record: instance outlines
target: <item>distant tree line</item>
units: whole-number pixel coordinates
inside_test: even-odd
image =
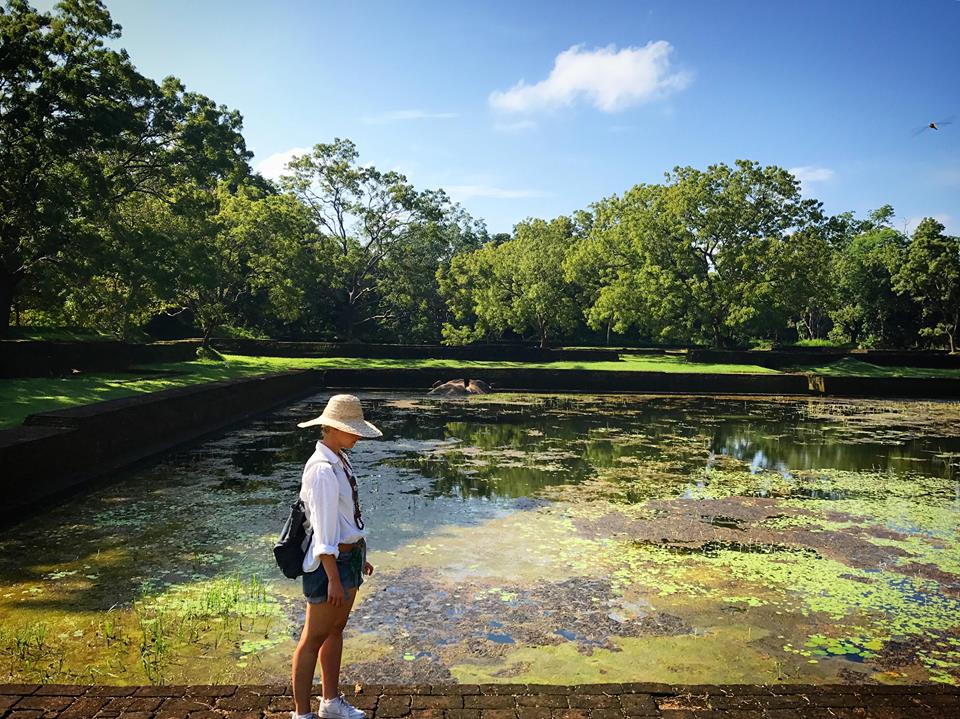
[[[678,166],[660,184],[641,184],[564,218],[523,220],[508,234],[492,235],[441,190],[416,190],[403,175],[360,164],[354,143],[338,138],[292,160],[278,183],[251,171],[239,113],[187,89],[173,76],[158,83],[139,74],[125,52],[106,46],[121,33],[100,0],[67,0],[48,13],[36,11],[24,0],[4,0],[0,6],[0,336],[14,323],[87,326],[128,340],[159,317],[179,317],[207,340],[220,331],[288,339],[445,343],[508,340],[553,344],[655,342],[739,347],[758,340],[850,343],[877,347],[956,346],[960,312],[960,241],[934,219],[924,219],[909,236],[893,227],[893,209],[885,205],[865,219],[824,214],[820,201],[802,198],[798,180],[781,168],[745,161],[699,169]]]
[[[157,83],[138,73],[126,53],[106,46],[121,32],[99,0],[68,0],[46,14],[19,0],[0,3],[0,335],[8,334],[10,322],[74,325],[130,339],[149,319],[164,315],[184,317],[206,340],[226,325],[253,334],[294,338],[435,341],[448,314],[434,275],[456,254],[483,245],[487,231],[441,191],[416,191],[401,174],[358,165],[356,147],[347,139],[319,145],[290,164],[282,182],[272,183],[251,170],[240,114],[186,88],[173,76]]]
[[[661,184],[642,184],[592,205],[588,210],[550,221],[531,219],[517,224],[513,237],[455,257],[448,268],[439,270],[440,288],[454,317],[441,330],[446,343],[470,342],[511,331],[538,339],[539,343],[578,341],[586,329],[659,342],[723,347],[746,346],[758,340],[785,343],[848,343],[865,347],[945,346],[955,352],[960,321],[960,238],[946,235],[943,224],[926,217],[909,236],[893,227],[893,208],[885,205],[861,220],[848,213],[828,217],[819,201],[801,197],[799,181],[784,169],[741,160],[733,168],[721,163],[703,170],[677,166]]]

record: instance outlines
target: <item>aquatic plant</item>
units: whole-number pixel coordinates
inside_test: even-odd
[[[35,662],[43,658],[46,653],[48,628],[44,622],[35,622],[26,626],[16,628],[12,638],[12,648],[19,660],[25,662]]]
[[[621,681],[848,681],[850,668],[877,681],[957,681],[957,586],[959,576],[956,421],[960,403],[926,403],[644,396],[500,395],[450,402],[397,393],[374,393],[364,398],[383,420],[389,438],[360,447],[354,456],[367,493],[376,575],[365,584],[350,624],[345,677],[371,681]],[[0,680],[67,683],[264,682],[286,677],[292,637],[304,619],[298,585],[273,578],[269,549],[314,440],[289,428],[325,402],[320,395],[174,455],[106,487],[98,488],[21,534],[0,534],[0,559],[8,582],[0,590]],[[13,565],[24,545],[46,546],[45,564]],[[217,507],[186,529],[185,507]]]
[[[114,643],[125,641],[121,626],[115,616],[115,610],[112,606],[103,618],[99,620],[97,633],[103,636],[106,646],[110,646]]]
[[[140,634],[139,647],[140,660],[145,674],[151,683],[158,684],[163,683],[164,671],[170,658],[167,651],[169,647],[169,618],[163,607],[149,603],[148,597],[145,592],[140,601],[134,604]]]

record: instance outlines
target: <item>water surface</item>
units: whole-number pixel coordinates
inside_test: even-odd
[[[368,417],[384,430],[384,440],[359,442],[353,451],[376,574],[365,582],[347,632],[344,680],[404,682],[539,682],[660,681],[676,683],[960,682],[960,403],[620,395],[494,395],[452,400],[407,393],[362,393]],[[318,435],[295,427],[296,421],[319,414],[328,397],[324,393],[121,476],[40,518],[0,534],[0,681],[113,683],[283,683],[305,613],[299,582],[281,578],[270,550]]]

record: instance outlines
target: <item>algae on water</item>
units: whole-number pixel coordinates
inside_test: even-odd
[[[383,440],[358,443],[354,453],[375,575],[366,579],[346,632],[344,680],[388,682],[543,682],[660,681],[674,683],[960,682],[960,403],[644,395],[496,394],[459,399],[376,392],[360,394],[368,414],[385,431]],[[284,682],[306,612],[299,584],[280,577],[270,550],[317,437],[294,424],[319,412],[328,396],[321,394],[122,476],[27,525],[0,535],[0,681],[108,684]]]

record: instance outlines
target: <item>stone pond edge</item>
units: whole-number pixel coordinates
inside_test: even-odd
[[[66,499],[98,479],[176,447],[246,421],[255,416],[323,389],[426,389],[438,379],[458,377],[483,379],[501,390],[670,393],[727,395],[856,396],[933,398],[960,397],[960,378],[864,378],[787,374],[754,375],[744,374],[677,373],[590,370],[414,368],[361,369],[332,368],[295,370],[193,385],[29,415],[21,426],[0,431],[0,489],[7,499],[0,511],[0,527],[11,526],[54,503]]]
[[[960,706],[960,687],[943,684],[886,685],[874,684],[681,685],[657,683],[611,683],[571,685],[516,684],[362,685],[344,687],[344,694],[372,719],[618,719],[633,717],[759,719],[777,717],[887,717],[956,717]],[[193,685],[142,686],[1,684],[0,689],[0,717],[6,719],[79,719],[83,717],[154,719],[180,717],[188,719],[278,719],[289,716],[293,703],[289,684],[253,685]],[[314,703],[321,687],[313,685]]]

